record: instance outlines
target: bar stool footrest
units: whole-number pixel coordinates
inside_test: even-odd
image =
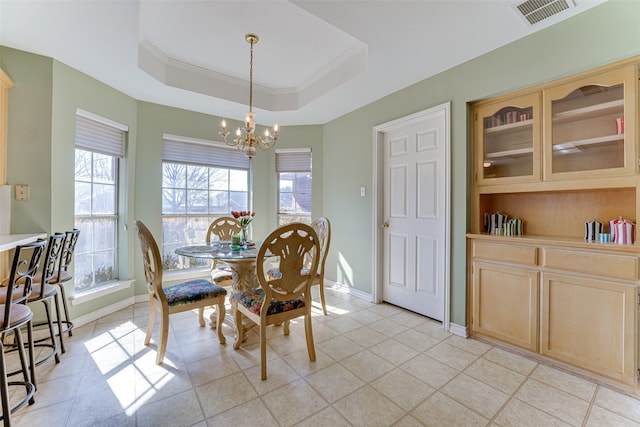
[[[11,415],[12,414],[24,406],[28,401],[29,405],[34,403],[33,399],[36,389],[32,383],[28,382],[8,382],[7,384],[9,387],[14,386],[23,386],[26,388],[27,392],[26,396],[19,402],[14,406],[10,409]],[[4,414],[0,414],[0,420],[4,420]]]

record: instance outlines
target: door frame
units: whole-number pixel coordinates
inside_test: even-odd
[[[374,303],[382,303],[382,278],[383,234],[382,225],[384,221],[383,212],[384,196],[383,192],[384,184],[384,133],[424,120],[426,116],[443,109],[445,113],[445,184],[445,234],[444,245],[445,249],[444,260],[444,296],[443,329],[449,331],[450,319],[450,253],[451,223],[450,219],[451,165],[451,128],[450,124],[451,108],[451,102],[449,101],[413,114],[374,126],[373,131],[373,175],[372,184],[373,206],[372,239],[372,253],[373,277],[372,298]]]

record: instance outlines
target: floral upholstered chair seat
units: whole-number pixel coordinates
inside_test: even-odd
[[[179,284],[163,288],[167,301],[167,302],[170,307],[185,304],[189,304],[204,300],[226,295],[227,291],[222,287],[216,285],[205,279],[196,279]]]
[[[216,285],[224,287],[230,286],[232,282],[232,272],[226,267],[220,267],[214,268],[211,272],[211,279]]]
[[[253,313],[259,315],[262,307],[262,303],[265,297],[265,293],[263,289],[254,289],[246,291],[232,294],[231,295],[230,299],[245,307]],[[272,299],[267,310],[267,316],[301,308],[305,306],[303,298],[297,298],[290,300],[284,301],[276,299]]]

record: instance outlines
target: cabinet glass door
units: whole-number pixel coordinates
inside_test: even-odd
[[[545,135],[550,149],[546,156],[548,160],[545,178],[560,178],[567,174],[593,176],[594,170],[597,176],[610,176],[633,173],[635,167],[629,146],[634,144],[624,144],[631,124],[627,121],[632,118],[625,104],[629,88],[634,85],[633,68],[628,68],[607,73],[591,78],[583,79],[578,82],[550,89],[545,96],[545,106],[548,110],[549,127]]]
[[[482,164],[477,164],[478,176],[478,182],[487,184],[494,182],[539,180],[539,128],[538,124],[539,98],[538,94],[533,94],[495,104],[487,105],[480,108],[476,117],[477,121],[479,140],[477,146],[480,151],[478,158]]]

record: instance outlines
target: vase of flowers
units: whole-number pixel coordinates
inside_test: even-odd
[[[239,221],[241,228],[241,244],[245,245],[244,244],[249,241],[248,234],[248,229],[249,225],[253,220],[255,216],[255,212],[247,211],[231,211],[232,216]]]

